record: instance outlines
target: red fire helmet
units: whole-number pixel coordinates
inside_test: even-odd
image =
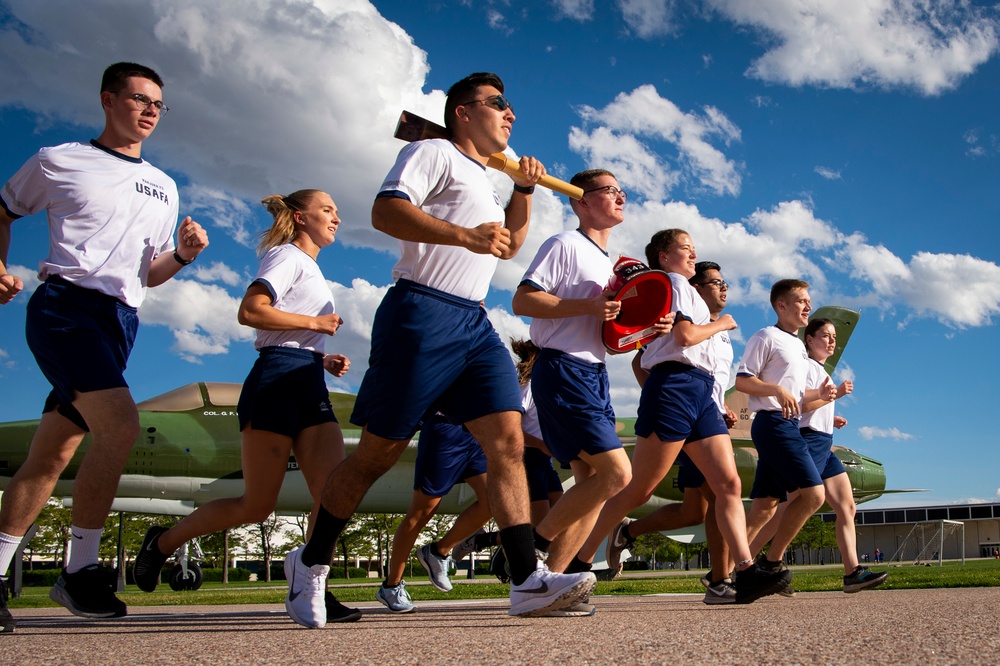
[[[612,300],[621,302],[621,308],[617,319],[602,322],[602,339],[607,350],[612,353],[622,353],[636,349],[656,336],[654,324],[672,310],[672,285],[666,272],[653,270],[638,260],[622,256],[615,265],[614,274],[607,288],[616,292]]]

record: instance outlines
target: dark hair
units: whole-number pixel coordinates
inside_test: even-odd
[[[809,283],[805,281],[797,279],[782,279],[773,284],[770,293],[770,302],[773,308],[777,301],[782,298],[787,294],[797,289],[808,289]]]
[[[648,268],[660,270],[659,257],[660,252],[665,252],[669,250],[680,235],[690,235],[682,229],[666,229],[655,233],[645,248],[645,252],[647,260]]]
[[[579,187],[583,189],[602,176],[609,176],[615,178],[613,173],[604,169],[589,169],[576,174],[570,179],[570,184]]]
[[[455,83],[448,89],[444,117],[445,126],[450,131],[454,131],[456,109],[460,104],[471,101],[470,98],[476,94],[477,88],[484,86],[491,86],[495,88],[502,94],[504,90],[503,82],[498,75],[488,72],[476,72]]]
[[[101,84],[101,91],[117,92],[125,87],[127,79],[132,77],[147,78],[162,89],[164,87],[164,83],[160,76],[151,68],[131,62],[121,62],[110,65],[104,72]]]
[[[824,318],[815,318],[810,320],[805,329],[804,336],[812,337],[816,335],[821,328],[828,324],[836,328],[834,324],[830,319]]]
[[[520,358],[516,365],[519,383],[522,387],[530,381],[533,366],[539,354],[540,350],[531,340],[517,339],[511,338],[511,347],[515,354]]]
[[[700,282],[704,277],[705,273],[710,270],[715,270],[721,272],[721,268],[717,263],[709,261],[696,262],[695,269],[695,274],[689,279],[689,283],[693,285]]]

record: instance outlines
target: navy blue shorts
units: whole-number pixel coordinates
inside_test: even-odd
[[[800,433],[807,443],[811,455],[822,479],[825,480],[846,472],[842,463],[832,450],[833,440],[833,435],[808,428],[801,428]]]
[[[375,315],[369,366],[361,385],[350,421],[377,436],[392,440],[410,439],[425,420],[439,410],[454,422],[465,423],[489,414],[506,411],[523,412],[515,368],[509,353],[488,319],[486,310],[477,303],[405,280],[399,280],[387,293]]]
[[[713,398],[714,377],[707,372],[682,363],[668,361],[654,366],[644,384],[642,390],[634,430],[639,437],[648,437],[655,433],[661,442],[666,443],[682,441],[695,442],[729,432],[720,411]]]
[[[528,482],[530,502],[548,500],[550,492],[562,492],[562,483],[553,466],[551,458],[538,448],[526,447],[524,454],[524,464]]]
[[[755,414],[751,427],[751,436],[758,453],[758,463],[750,498],[767,497],[783,499],[788,493],[798,489],[822,485],[822,480],[805,441],[799,431],[798,420],[785,418],[778,411],[760,411]]]
[[[611,404],[608,375],[604,364],[588,363],[557,350],[542,348],[532,370],[531,387],[543,440],[555,458],[565,465],[578,458],[581,452],[593,455],[624,447],[616,431],[616,418]]]
[[[705,478],[698,467],[683,449],[678,455],[675,464],[679,465],[678,482],[678,486],[680,490],[691,489],[699,489],[705,482]]]
[[[53,387],[45,402],[43,413],[55,410],[85,431],[90,431],[83,417],[73,406],[74,392],[84,393],[94,391],[129,387],[123,376],[136,336],[139,322],[136,310],[115,298],[90,289],[77,286],[53,275],[36,288],[26,307],[26,332],[27,344],[43,374]]]
[[[460,425],[453,424],[439,416],[434,416],[423,427],[418,441],[414,481],[414,490],[418,490],[431,497],[443,497],[457,484],[469,478],[485,474],[487,470],[487,463],[485,455],[478,441]]]
[[[258,358],[243,385],[237,408],[240,431],[249,426],[256,430],[271,432],[293,438],[304,429],[321,424],[337,421],[330,402],[323,369],[323,355],[306,349],[274,346],[261,349]]]

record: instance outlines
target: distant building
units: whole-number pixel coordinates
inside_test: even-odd
[[[1000,503],[978,503],[935,506],[875,509],[858,509],[856,514],[857,546],[859,555],[873,554],[877,548],[882,552],[887,564],[916,523],[945,520],[962,522],[965,526],[963,544],[957,536],[946,537],[941,555],[945,559],[978,558],[994,557],[994,552],[1000,552]],[[825,522],[835,522],[835,514],[831,512],[819,514]]]

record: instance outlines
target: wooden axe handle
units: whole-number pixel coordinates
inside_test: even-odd
[[[433,138],[450,139],[450,132],[444,127],[408,111],[404,110],[401,114],[393,137],[409,142]],[[583,189],[546,174],[538,180],[538,184],[554,191],[578,200],[583,197]],[[487,166],[514,176],[524,177],[518,162],[509,158],[502,153],[494,153],[488,157]]]
[[[583,189],[546,174],[538,180],[537,184],[577,200],[581,199],[583,195]],[[509,158],[504,153],[494,153],[489,156],[487,163],[488,167],[516,176],[525,177],[518,162]]]

